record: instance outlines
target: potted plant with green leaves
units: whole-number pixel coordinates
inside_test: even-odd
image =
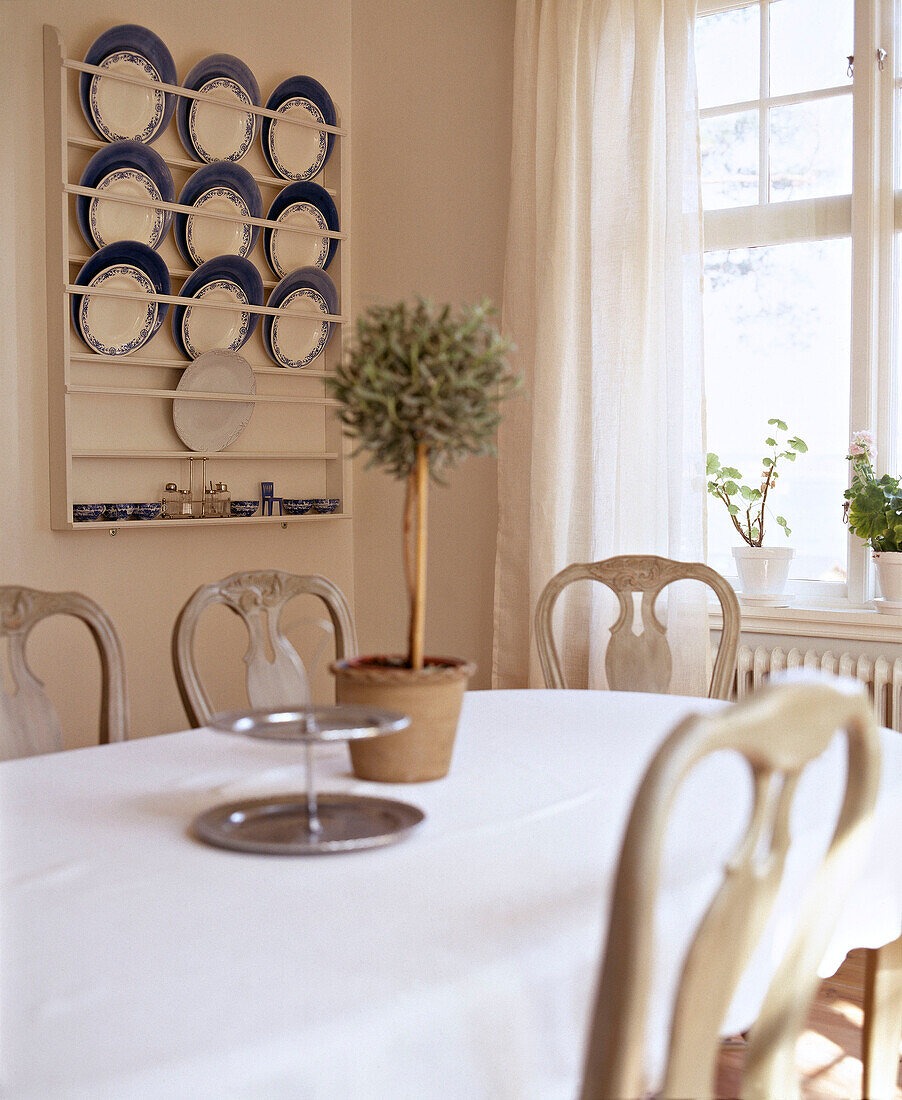
[[[865,430],[853,433],[847,457],[851,464],[851,483],[845,494],[844,515],[853,534],[863,539],[871,548],[882,598],[876,602],[879,610],[902,614],[902,492],[899,479],[887,474],[877,477],[874,468],[877,453],[873,435]]]
[[[789,436],[787,424],[779,418],[772,418],[767,421],[771,432],[764,441],[769,452],[763,457],[760,484],[744,484],[742,473],[734,467],[722,465],[718,456],[710,452],[707,456],[707,491],[725,505],[735,529],[743,544],[732,548],[741,586],[741,596],[752,602],[775,602],[783,594],[794,549],[787,547],[768,546],[764,543],[766,515],[769,497],[778,480],[780,463],[784,461],[794,462],[799,454],[805,453],[809,448],[799,436]],[[787,521],[781,514],[774,518],[787,537],[792,533]]]
[[[340,403],[339,416],[346,433],[357,441],[355,453],[369,452],[369,463],[406,482],[403,528],[404,560],[409,599],[407,654],[366,656],[333,664],[337,700],[385,707],[411,715],[411,726],[402,733],[350,744],[354,771],[361,778],[393,782],[412,782],[438,778],[448,772],[463,694],[475,666],[465,659],[424,656],[426,581],[427,500],[430,479],[442,483],[445,474],[467,455],[494,453],[494,438],[500,418],[499,403],[516,389],[520,381],[509,369],[507,357],[511,347],[489,320],[494,311],[487,301],[455,313],[449,305],[437,306],[418,298],[411,306],[404,302],[374,307],[358,320],[355,338],[328,386]]]

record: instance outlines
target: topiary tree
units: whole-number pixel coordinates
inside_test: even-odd
[[[356,338],[328,386],[341,405],[338,415],[347,434],[358,441],[354,454],[370,452],[368,467],[379,466],[398,479],[406,479],[404,518],[404,563],[410,603],[410,619],[406,667],[422,670],[425,623],[425,579],[428,476],[443,483],[443,475],[467,455],[494,453],[494,437],[500,420],[499,403],[519,387],[520,379],[511,373],[506,358],[512,346],[488,320],[495,312],[487,301],[454,313],[449,305],[436,306],[418,297],[412,306],[404,302],[372,308],[357,321]]]

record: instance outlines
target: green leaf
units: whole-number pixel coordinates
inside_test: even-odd
[[[739,491],[739,486],[733,481],[728,481],[724,483],[723,489],[727,496],[731,496],[736,495]]]
[[[767,420],[769,425],[774,425],[780,430],[784,432],[788,430],[787,424],[783,420],[776,418]]]
[[[722,477],[733,479],[741,479],[743,475],[739,470],[734,467],[722,467],[720,473]]]
[[[774,464],[773,460],[766,456],[763,460],[763,465],[766,467],[772,467]]]
[[[787,523],[786,519],[782,516],[776,516],[776,521],[780,526],[786,527]]]
[[[710,452],[707,454],[706,469],[706,474],[713,474],[718,472],[720,468],[720,460],[716,454]]]
[[[789,439],[789,445],[796,451],[800,453],[806,453],[808,450],[807,444],[801,439],[797,437]]]
[[[736,515],[740,513],[739,507],[733,504],[728,504],[728,510],[731,515]]]

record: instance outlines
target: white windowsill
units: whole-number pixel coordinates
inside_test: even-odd
[[[846,608],[829,608],[808,606],[800,599],[798,605],[786,608],[741,606],[742,632],[807,637],[845,639],[902,644],[902,615],[885,615],[870,607]],[[710,623],[713,629],[720,629],[723,622],[719,604],[710,608]]]

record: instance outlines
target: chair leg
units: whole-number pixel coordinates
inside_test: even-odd
[[[863,1075],[863,1096],[870,1100],[895,1100],[900,1041],[902,1037],[902,937],[881,948],[867,950],[866,957],[862,1051]]]

